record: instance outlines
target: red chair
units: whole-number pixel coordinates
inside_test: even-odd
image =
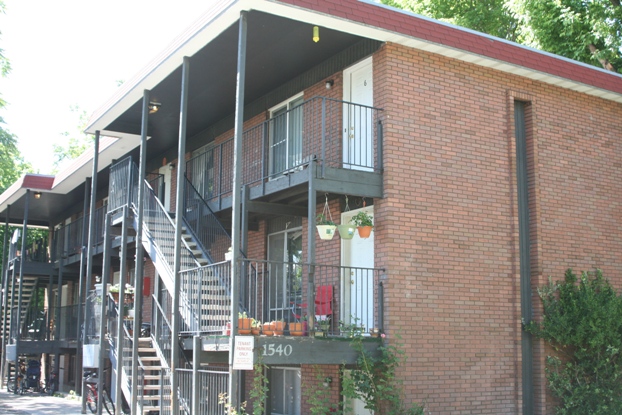
[[[314,302],[315,306],[315,316],[317,321],[331,320],[330,319],[333,313],[333,285],[328,285],[324,286],[320,286],[316,287],[315,298]],[[298,304],[292,301],[292,314],[297,321],[300,321],[303,316],[302,309],[307,308],[307,303]],[[295,312],[300,308],[300,313]]]

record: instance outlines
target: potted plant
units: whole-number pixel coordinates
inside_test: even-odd
[[[326,240],[330,240],[334,237],[335,233],[336,226],[334,222],[323,215],[325,214],[319,214],[316,219],[316,226],[319,235],[321,239]]]
[[[251,334],[256,335],[260,335],[261,333],[262,324],[261,321],[254,319],[252,319],[251,328]]]
[[[295,336],[303,336],[307,334],[307,327],[306,316],[302,317],[302,321],[292,322],[289,323],[289,327],[290,335]]]
[[[268,323],[264,323],[263,326],[263,332],[264,334],[269,336],[273,335],[276,336],[283,335],[286,323],[284,321],[280,320],[275,320],[277,321],[272,321]]]
[[[361,238],[367,238],[369,237],[374,226],[373,221],[373,216],[369,215],[366,211],[359,211],[356,215],[352,217],[351,222],[354,226],[356,226],[358,231]]]
[[[247,312],[241,312],[240,314],[239,312],[238,323],[238,333],[241,334],[246,335],[251,334],[252,324],[253,319],[248,317],[246,313]]]
[[[129,284],[125,285],[124,295],[125,297],[124,302],[127,303],[133,303],[134,301],[134,294],[135,292],[134,287]]]

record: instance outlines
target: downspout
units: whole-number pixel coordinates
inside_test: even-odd
[[[85,296],[85,285],[84,281],[86,253],[87,223],[87,214],[89,206],[89,190],[91,183],[91,179],[87,178],[85,181],[83,203],[82,232],[80,243],[81,243],[80,258],[79,287],[78,304],[82,304],[82,300]],[[81,328],[82,326],[82,312],[78,309],[77,328],[77,337],[76,360],[81,362],[82,350]],[[82,377],[82,364],[75,364],[75,379],[78,380]],[[82,382],[77,382],[76,385],[77,393],[81,395]],[[59,268],[62,268],[64,255],[64,251],[59,257]],[[59,286],[59,307],[61,303],[60,298],[61,286]],[[83,410],[86,411],[86,402],[85,400]]]
[[[143,228],[144,198],[146,167],[146,153],[150,92],[149,90],[143,90],[143,99],[141,133],[141,141],[139,163],[138,192],[137,199],[137,221],[135,243],[136,250],[135,257],[135,299],[134,308],[135,312],[133,336],[132,359],[132,377],[131,404],[130,402],[131,413],[138,413],[137,407],[138,383],[138,349],[142,323],[143,289],[144,265],[143,257],[144,253],[143,240]]]
[[[187,108],[190,61],[188,56],[183,57],[181,92],[179,136],[178,147],[178,161],[176,195],[175,218],[174,261],[174,290],[172,302],[171,364],[171,409],[173,414],[179,413],[179,403],[177,391],[178,387],[178,380],[176,375],[176,371],[179,365],[180,346],[179,345],[180,317],[179,308],[180,304],[179,300],[181,283],[179,274],[181,266],[181,237],[183,214],[183,208],[184,202],[183,198],[185,166]]]
[[[317,197],[314,180],[317,166],[315,162],[311,162],[308,171],[309,176],[308,181],[308,211],[307,250],[307,254],[309,265],[309,269],[307,289],[307,312],[308,326],[310,331],[314,330],[315,324],[315,289],[314,285],[315,259],[315,243],[316,213]]]
[[[16,352],[17,360],[19,360],[19,349],[21,333],[21,311],[23,295],[23,277],[26,247],[27,230],[28,216],[29,210],[30,190],[27,188],[25,199],[24,215],[22,232],[20,265],[19,278],[20,283],[19,288],[16,321],[17,325],[16,336]]]
[[[240,15],[239,26],[237,78],[233,161],[234,166],[233,173],[232,208],[232,233],[231,237],[232,243],[231,282],[231,335],[229,341],[230,350],[229,355],[229,376],[228,395],[232,408],[237,409],[240,403],[240,385],[239,371],[233,369],[234,339],[238,332],[239,286],[240,232],[241,234],[240,219],[241,179],[242,167],[241,163],[243,132],[245,85],[247,21],[247,12],[242,11]]]

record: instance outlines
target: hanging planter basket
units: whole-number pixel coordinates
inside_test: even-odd
[[[332,240],[335,234],[335,231],[337,227],[334,225],[318,225],[316,226],[319,235],[322,240]]]
[[[340,225],[336,225],[339,232],[341,239],[343,239],[347,240],[352,239],[355,233],[356,229],[356,227],[350,224],[344,224]]]

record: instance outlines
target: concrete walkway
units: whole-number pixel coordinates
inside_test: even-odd
[[[80,400],[72,400],[67,398],[57,397],[51,397],[46,395],[35,393],[26,393],[23,395],[15,395],[3,389],[0,393],[0,415],[77,415],[81,414],[81,405]]]

